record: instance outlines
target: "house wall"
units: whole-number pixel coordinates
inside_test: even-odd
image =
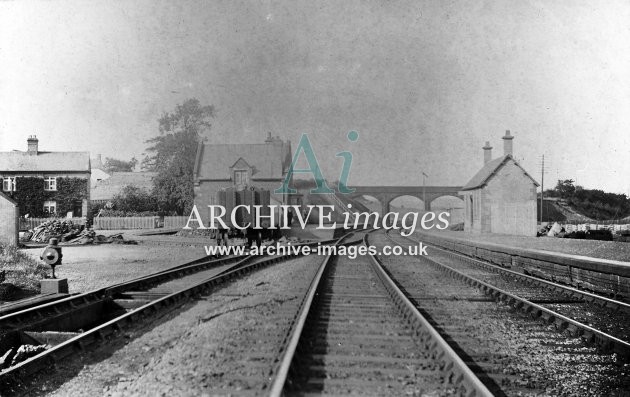
[[[537,227],[536,214],[536,186],[520,167],[509,161],[490,179],[484,188],[486,200],[484,200],[484,214],[483,231],[498,233],[518,235],[535,236]]]
[[[508,161],[491,177],[486,185],[477,189],[461,192],[464,196],[465,210],[464,231],[478,233],[492,233],[535,236],[537,227],[536,214],[536,186],[520,167],[516,166],[514,162]]]
[[[86,184],[84,195],[76,195],[76,200],[81,200],[81,206],[82,216],[84,217],[89,215],[90,204],[91,172],[64,172],[45,173],[39,172],[25,173],[5,171],[0,171],[0,182],[4,177],[29,178],[40,178],[42,179],[46,177],[67,178],[75,178],[84,179]],[[58,186],[58,191],[46,191],[46,200],[51,200],[58,201],[58,211],[59,209],[59,201],[61,200],[62,194]],[[20,201],[20,184],[18,179],[16,186],[16,190],[15,194],[11,192],[3,192],[14,199],[19,205],[24,203]],[[58,216],[64,216],[67,214],[58,212]],[[0,189],[3,187],[0,183]],[[41,204],[43,208],[43,200]]]
[[[211,212],[207,205],[216,205],[220,204],[216,200],[217,192],[222,189],[234,186],[233,181],[211,181],[201,180],[194,188],[194,202],[201,216],[208,220]],[[275,200],[281,203],[286,203],[285,195],[272,193],[275,190],[282,186],[283,179],[280,179],[272,181],[252,181],[251,186],[269,190],[271,194],[272,201]]]
[[[468,232],[480,233],[483,232],[489,232],[489,226],[486,221],[489,216],[490,209],[485,204],[487,195],[483,188],[460,192],[464,197],[464,230]]]
[[[19,225],[18,221],[19,215],[17,204],[13,202],[0,193],[0,244],[11,245],[17,246],[18,242],[18,235]]]

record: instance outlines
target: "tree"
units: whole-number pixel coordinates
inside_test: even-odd
[[[127,185],[120,192],[114,196],[112,201],[115,209],[120,211],[131,212],[135,212],[156,211],[156,201],[153,195],[143,189],[136,186]]]
[[[576,187],[574,185],[574,180],[570,179],[566,179],[568,180],[558,180],[558,182],[555,190],[559,193],[560,197],[564,198],[568,198],[572,196],[575,192],[576,191]]]
[[[129,161],[127,161],[111,158],[106,158],[104,166],[106,171],[109,173],[118,172],[132,172],[138,162],[137,159],[133,158]]]
[[[175,212],[179,214],[187,214],[192,208],[194,195],[193,188],[193,177],[194,163],[201,133],[211,127],[210,119],[214,117],[215,111],[214,106],[202,106],[197,99],[188,99],[183,104],[177,105],[173,113],[166,112],[159,118],[159,135],[145,142],[150,145],[147,149],[148,154],[142,162],[142,167],[147,170],[157,172],[157,176],[154,179],[154,188],[153,193],[156,199],[159,210],[163,212]]]

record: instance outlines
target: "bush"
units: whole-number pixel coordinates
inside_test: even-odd
[[[0,269],[6,270],[6,277],[5,282],[10,283],[24,290],[35,292],[39,292],[40,288],[40,280],[47,277],[51,274],[51,268],[43,263],[34,259],[23,253],[13,246],[4,246],[0,245]]]
[[[624,194],[607,193],[601,190],[593,189],[585,189],[580,186],[573,186],[573,180],[559,180],[555,189],[545,191],[546,197],[561,197],[576,211],[581,214],[590,218],[598,220],[620,219],[630,215],[630,199]]]
[[[113,209],[125,212],[136,212],[138,213],[156,211],[157,209],[157,202],[151,194],[145,190],[137,187],[128,185],[123,188],[121,192],[115,195],[112,201],[113,205]]]

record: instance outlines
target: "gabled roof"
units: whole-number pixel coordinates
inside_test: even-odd
[[[16,206],[17,204],[17,202],[10,197],[1,192],[0,193],[0,199],[2,199],[6,200],[12,204],[12,205]]]
[[[40,151],[36,154],[29,154],[28,152],[16,151],[10,152],[0,152],[0,172],[60,172],[69,171],[90,172],[90,161],[89,152],[46,152]]]
[[[229,168],[235,169],[233,168],[240,169],[247,169],[252,167],[241,157]]]
[[[125,186],[133,186],[144,189],[147,191],[151,191],[153,187],[153,178],[158,174],[155,172],[114,172],[109,178],[97,182],[91,190],[90,199],[93,200],[111,200],[116,194],[120,193]]]
[[[512,156],[508,154],[487,162],[468,182],[461,190],[463,191],[475,189],[484,186],[493,175],[505,164],[510,160],[523,171],[526,176],[530,178],[533,183],[537,186],[539,185]]]
[[[209,144],[201,143],[198,148],[194,174],[194,180],[231,180],[230,168],[242,160],[252,168],[252,180],[275,179],[282,179],[291,162],[291,153],[290,142],[276,141],[271,143],[255,144]]]

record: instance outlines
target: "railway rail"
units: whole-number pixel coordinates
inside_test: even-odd
[[[630,305],[626,303],[513,271],[508,269],[436,247],[431,245],[432,253],[431,260],[448,273],[482,289],[487,293],[549,323],[553,323],[559,330],[567,330],[574,335],[579,335],[590,341],[595,342],[603,348],[611,349],[626,359],[630,359]],[[420,242],[408,237],[399,236],[415,245]]]
[[[44,368],[54,367],[55,363],[75,353],[98,345],[104,341],[124,335],[125,331],[174,309],[197,296],[209,293],[218,286],[257,269],[290,259],[296,255],[268,257],[245,256],[213,260],[201,259],[150,275],[42,305],[0,317],[0,356],[8,353],[14,356],[18,346],[47,344],[53,347],[11,366],[7,366],[12,357],[6,357],[0,371],[0,386],[8,388],[20,383],[22,379]]]
[[[563,304],[575,304],[576,297],[570,298],[552,288],[530,288],[517,279],[521,291],[526,291],[540,303],[534,303],[516,294],[516,290],[506,291],[479,279],[486,275],[492,278],[494,273],[478,267],[462,269],[465,265],[446,260],[448,255],[437,254],[431,245],[427,249],[429,256],[416,256],[382,257],[384,267],[418,309],[429,318],[431,322],[466,361],[492,392],[498,395],[546,394],[557,395],[615,395],[630,388],[630,383],[626,375],[630,367],[626,361],[627,345],[624,341],[542,306],[544,304],[554,305],[557,298]],[[395,244],[402,245],[418,243],[400,236],[375,234],[376,245]]]
[[[302,301],[277,368],[273,371],[274,379],[270,392],[270,396],[316,393],[330,394],[363,393],[386,395],[420,394],[424,392],[442,395],[487,396],[492,394],[388,277],[375,257],[358,257],[354,259],[329,255],[325,258]]]

